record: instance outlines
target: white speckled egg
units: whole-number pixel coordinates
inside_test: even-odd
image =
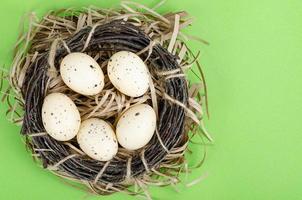
[[[69,88],[78,93],[85,95],[95,95],[101,92],[104,86],[104,75],[102,70],[97,62],[90,56],[86,54],[77,52],[75,53],[71,53],[64,57],[61,63],[60,68],[60,73],[62,78],[64,82]]]
[[[108,63],[107,70],[109,78],[113,85],[121,92],[129,96],[133,97],[137,97],[142,95],[148,90],[149,86],[149,74],[147,68],[145,64],[140,57],[133,53],[128,51],[121,51],[114,54],[110,59]]]
[[[152,107],[147,104],[139,104],[131,107],[122,114],[117,124],[116,131],[117,139],[120,145],[129,150],[135,150],[140,148],[146,145],[151,139],[155,131],[156,125],[156,116],[155,112]]]
[[[81,149],[90,157],[96,160],[103,161],[107,161],[113,158],[117,154],[118,150],[118,144],[116,140],[115,134],[110,124],[103,120],[96,118],[90,118],[90,119],[83,121],[80,128],[79,132],[77,136],[77,140],[79,144]]]
[[[73,101],[69,97],[64,94],[60,93],[53,93],[46,96],[42,108],[42,119],[44,127],[46,131],[50,136],[59,141],[67,141],[75,137],[80,127],[81,120],[79,111]]]

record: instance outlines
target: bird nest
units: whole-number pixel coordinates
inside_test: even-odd
[[[27,148],[31,151],[34,158],[41,163],[43,167],[61,177],[82,183],[88,187],[91,192],[102,195],[117,192],[124,192],[138,195],[143,193],[150,198],[147,188],[148,184],[162,186],[178,183],[180,173],[189,171],[185,154],[192,137],[198,133],[203,137],[211,139],[205,130],[202,122],[203,116],[203,105],[206,105],[206,91],[204,79],[198,61],[198,55],[192,53],[185,42],[192,37],[181,33],[181,29],[191,24],[192,20],[188,17],[186,12],[168,13],[161,15],[154,10],[132,2],[124,2],[121,7],[114,9],[104,9],[93,7],[81,9],[67,9],[50,12],[38,22],[32,14],[27,32],[21,34],[16,46],[14,54],[14,59],[9,75],[4,75],[2,79],[9,80],[9,88],[4,91],[3,100],[7,101],[9,108],[7,114],[14,123],[22,124],[21,132],[25,139]],[[103,119],[113,124],[125,109],[137,104],[146,103],[152,106],[157,116],[156,132],[150,142],[144,147],[138,150],[130,151],[120,147],[116,156],[107,162],[98,161],[88,157],[79,147],[76,141],[60,142],[55,140],[46,133],[43,125],[41,113],[43,101],[46,95],[55,92],[63,93],[70,97],[79,109],[82,120],[93,117]],[[112,54],[122,50],[130,51],[137,54],[145,63],[151,75],[149,91],[142,96],[134,98],[125,95],[116,90],[108,78],[106,69],[107,63]],[[83,52],[94,58],[100,64],[105,76],[105,86],[101,93],[93,96],[85,96],[74,92],[65,85],[59,73],[59,68],[62,58],[72,52]],[[187,79],[187,71],[201,79],[194,84]],[[192,66],[196,66],[197,72],[193,71]],[[140,187],[129,187],[135,185]]]

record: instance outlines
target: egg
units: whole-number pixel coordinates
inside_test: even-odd
[[[84,95],[95,95],[101,92],[104,86],[104,75],[102,70],[99,65],[92,57],[88,55],[83,53],[75,52],[76,53],[71,53],[64,57],[60,65],[60,73],[63,81],[69,88],[78,93]]]
[[[139,104],[131,107],[122,114],[117,123],[116,130],[117,139],[120,145],[126,149],[131,150],[135,150],[140,148],[146,145],[151,139],[155,131],[156,125],[156,116],[155,112],[152,107],[147,104]]]
[[[79,132],[77,136],[77,140],[80,147],[88,156],[96,160],[102,161],[106,161],[110,160],[117,154],[118,150],[118,143],[117,143],[114,131],[110,124],[103,120],[96,118],[91,118],[82,122]]]
[[[75,137],[80,127],[81,120],[79,111],[73,101],[69,97],[64,94],[60,93],[53,93],[46,96],[43,103],[42,108],[42,119],[44,127],[47,133],[53,138],[59,141],[67,141]]]
[[[118,90],[126,95],[133,97],[141,96],[148,90],[149,86],[149,73],[147,68],[145,64],[141,58],[135,54],[131,52],[127,51],[120,51],[111,56],[108,63],[107,68],[108,77],[112,83]]]

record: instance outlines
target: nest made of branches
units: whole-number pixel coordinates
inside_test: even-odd
[[[93,7],[78,9],[65,9],[58,11],[51,11],[39,22],[33,14],[29,23],[29,30],[25,33],[20,34],[14,54],[14,60],[9,74],[3,76],[9,80],[10,86],[4,93],[3,100],[7,101],[9,108],[7,113],[12,121],[22,125],[21,133],[24,137],[28,148],[36,160],[41,161],[43,167],[62,177],[85,184],[91,192],[98,194],[110,194],[116,192],[124,192],[138,195],[142,193],[151,198],[146,188],[149,184],[161,186],[174,184],[179,182],[179,173],[189,171],[185,155],[191,138],[197,133],[211,140],[203,125],[203,107],[206,103],[206,89],[203,75],[198,60],[198,55],[193,54],[185,43],[191,37],[184,34],[180,30],[193,23],[185,11],[160,15],[155,10],[133,2],[123,2],[120,7],[112,9],[104,9]],[[48,93],[60,92],[68,95],[76,104],[83,120],[93,117],[102,118],[114,124],[124,110],[136,104],[147,103],[153,107],[157,115],[157,127],[153,138],[144,148],[134,151],[129,151],[120,147],[117,155],[111,161],[103,162],[91,159],[81,151],[76,141],[59,142],[50,137],[45,131],[42,121],[41,110],[44,98]],[[134,52],[143,59],[151,75],[149,91],[141,97],[133,98],[124,95],[114,88],[108,78],[106,70],[107,63],[111,55],[122,50]],[[105,75],[105,87],[100,94],[93,96],[83,96],[72,91],[63,82],[59,73],[59,65],[62,58],[71,52],[83,52],[93,57],[100,65]],[[186,70],[191,70],[201,80],[197,83],[192,83],[187,79]],[[192,70],[193,65],[197,66],[198,72]],[[132,189],[131,185],[136,185],[138,189]],[[14,97],[14,103],[10,102]]]

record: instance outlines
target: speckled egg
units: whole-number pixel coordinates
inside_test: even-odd
[[[146,66],[142,59],[134,53],[127,51],[121,51],[114,54],[109,60],[107,68],[108,75],[110,80],[115,87],[121,92],[129,96],[133,97],[137,97],[142,95],[148,90],[149,86],[149,74]]]
[[[60,68],[60,73],[62,78],[64,82],[69,88],[78,93],[85,95],[95,95],[101,92],[104,86],[104,75],[102,70],[99,65],[92,57],[88,55],[83,53],[75,52],[76,53],[71,53],[64,57],[61,63]]]
[[[46,131],[50,136],[59,141],[67,141],[75,137],[80,127],[81,120],[79,111],[73,101],[69,97],[64,94],[60,93],[53,93],[46,96],[42,108],[42,119],[44,127]]]
[[[146,145],[151,139],[155,131],[156,125],[156,116],[155,112],[152,107],[147,104],[139,104],[131,107],[122,114],[117,124],[116,129],[116,133],[119,144],[126,149],[131,150],[135,150],[140,148]]]
[[[77,140],[79,144],[81,149],[90,157],[96,160],[103,161],[107,161],[111,159],[115,156],[118,151],[118,144],[116,140],[115,134],[110,124],[103,120],[96,118],[90,118],[90,119],[83,121],[80,128],[79,132],[77,136]]]

